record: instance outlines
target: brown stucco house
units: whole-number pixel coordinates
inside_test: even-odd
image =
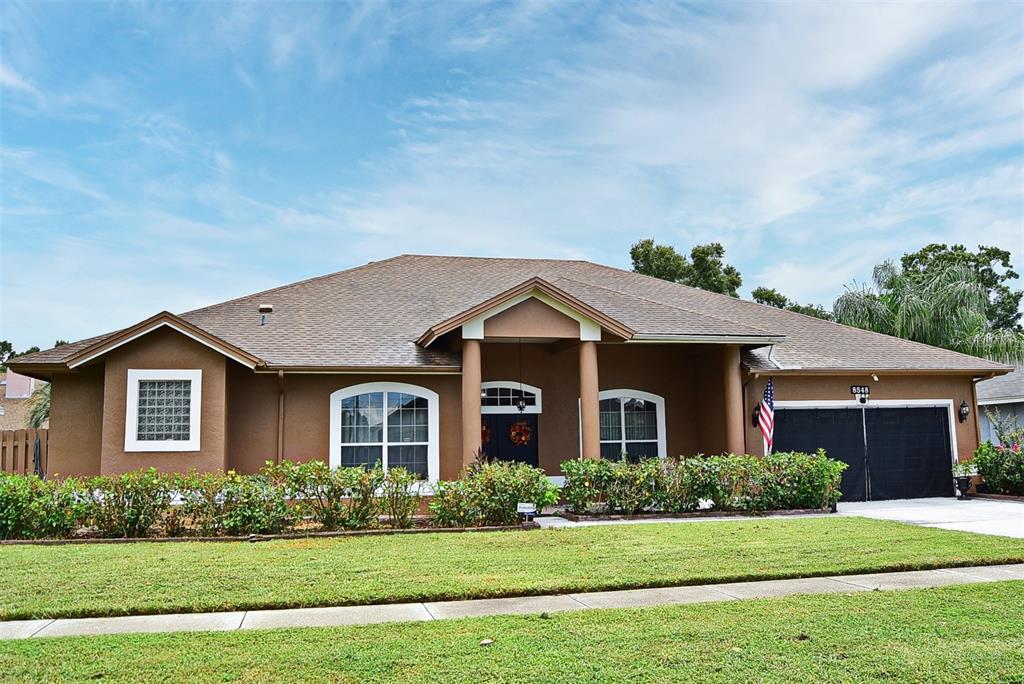
[[[773,378],[776,401],[776,450],[823,448],[851,465],[842,484],[846,500],[952,494],[950,463],[970,455],[978,442],[975,382],[1010,370],[994,362],[853,328],[584,261],[447,257],[404,255],[176,315],[164,312],[124,329],[19,358],[10,365],[16,371],[52,382],[49,471],[64,474],[110,474],[152,465],[164,471],[227,469],[253,473],[266,461],[322,459],[336,466],[383,462],[385,467],[406,466],[430,480],[454,478],[481,448],[494,458],[532,461],[557,478],[561,461],[575,457],[665,456],[729,452],[763,453],[762,439],[752,417],[769,378]],[[865,404],[850,393],[853,385],[870,388]]]

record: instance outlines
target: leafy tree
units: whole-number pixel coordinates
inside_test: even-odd
[[[719,242],[693,246],[689,259],[676,251],[674,247],[667,245],[658,245],[651,239],[644,239],[632,245],[630,252],[634,272],[723,294],[738,297],[738,289],[742,283],[741,274],[732,266],[723,262],[725,249]]]
[[[774,307],[807,315],[826,320],[833,320],[832,314],[820,305],[804,305],[789,299],[775,289],[761,286],[752,291],[752,297],[756,302]]]
[[[6,362],[16,354],[14,354],[13,345],[7,340],[0,340],[0,370],[6,370]]]
[[[950,245],[933,243],[915,252],[905,254],[901,260],[902,271],[909,277],[920,280],[927,280],[935,277],[941,272],[952,266],[965,266],[973,271],[979,284],[987,290],[988,302],[986,309],[989,325],[996,330],[1015,328],[1021,330],[1021,316],[1020,305],[1024,291],[1012,289],[1007,283],[1018,277],[1012,266],[1010,252],[996,247],[980,246],[976,252],[968,250],[962,244]]]
[[[688,268],[688,263],[686,257],[678,253],[673,246],[665,245],[657,245],[653,239],[644,239],[631,246],[630,255],[634,272],[639,273],[672,282],[683,282]]]
[[[1015,329],[995,328],[988,318],[990,300],[988,287],[983,283],[976,269],[965,263],[955,263],[925,271],[907,271],[890,260],[876,266],[873,273],[874,287],[850,285],[835,302],[833,309],[837,322],[961,352],[1007,362],[1024,361],[1024,332]]]

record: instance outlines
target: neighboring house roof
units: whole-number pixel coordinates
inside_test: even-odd
[[[977,395],[979,403],[1005,403],[1024,402],[1024,367],[1018,367],[1014,372],[977,383]]]
[[[362,368],[457,369],[460,365],[458,354],[427,344],[443,329],[519,288],[540,283],[601,319],[615,334],[630,339],[661,339],[729,341],[762,348],[745,351],[743,359],[751,370],[768,372],[849,370],[1001,373],[1007,368],[993,362],[774,308],[584,261],[405,255],[288,285],[181,314],[180,319],[272,368]],[[19,358],[14,365],[24,367],[74,361],[111,338],[124,336],[124,330]],[[259,325],[258,305],[274,305],[266,325]]]

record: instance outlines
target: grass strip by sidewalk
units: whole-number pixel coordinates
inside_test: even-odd
[[[0,642],[0,669],[6,681],[159,681],[514,682],[814,682],[1024,682],[1024,581],[919,590],[807,596],[713,604],[517,617],[473,618],[462,620],[349,627],[159,635],[123,635]],[[479,646],[482,639],[494,639],[492,646]]]
[[[0,618],[70,617],[362,604],[478,598],[842,574],[1024,561],[1024,541],[851,517],[604,526],[544,531],[287,540],[250,544],[160,544],[40,546],[16,546],[0,548]]]

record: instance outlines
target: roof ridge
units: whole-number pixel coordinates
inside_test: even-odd
[[[641,295],[626,292],[603,285],[599,285],[563,276],[558,279],[562,279],[605,290],[658,305],[676,309],[722,322],[741,326],[762,332],[767,336],[773,336],[773,333],[763,328],[746,323],[678,305],[663,302],[647,298]]]
[[[850,330],[883,337],[888,339],[959,355],[968,358],[999,364],[1000,362],[933,345],[846,324],[832,320],[826,320],[813,316],[745,299],[666,280],[640,273],[601,264],[594,264],[602,268],[627,274],[636,275],[666,283],[690,290],[695,290],[717,297],[724,297],[733,302],[737,302],[747,306],[763,307],[785,315],[798,316],[818,323],[835,325]]]

